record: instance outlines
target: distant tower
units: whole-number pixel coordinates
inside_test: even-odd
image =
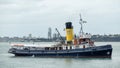
[[[30,39],[32,39],[32,34],[29,34],[28,37]]]
[[[53,34],[53,39],[56,40],[56,33]]]
[[[52,30],[49,26],[48,31],[48,39],[52,39],[52,35],[51,37],[52,33]]]
[[[60,35],[58,33],[54,33],[53,36],[53,38],[54,40],[59,39]]]

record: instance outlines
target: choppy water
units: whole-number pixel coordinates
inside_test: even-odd
[[[4,42],[0,43],[0,68],[120,68],[120,42],[97,42],[96,45],[108,44],[112,44],[113,48],[113,52],[112,57],[111,59],[105,58],[48,58],[32,57],[15,57],[14,55],[7,53],[7,52],[9,48],[10,47],[8,43],[2,43]],[[41,44],[50,44],[48,43],[38,43]]]

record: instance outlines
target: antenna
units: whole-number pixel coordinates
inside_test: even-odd
[[[79,23],[81,26],[80,31],[80,35],[83,35],[84,34],[83,29],[83,23],[87,23],[85,20],[84,22],[81,16],[81,14],[79,15],[80,17]]]

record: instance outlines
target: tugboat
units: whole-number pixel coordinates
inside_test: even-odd
[[[45,47],[42,47],[38,45],[33,45],[17,44],[13,44],[11,48],[9,49],[8,53],[11,53],[15,55],[16,56],[32,56],[47,57],[66,57],[81,58],[86,58],[90,57],[95,58],[111,58],[112,54],[112,45],[108,44],[106,45],[96,46],[92,40],[91,39],[91,34],[87,33],[84,33],[83,30],[83,26],[82,24],[86,22],[82,20],[81,15],[80,16],[80,20],[79,22],[81,26],[79,36],[78,38],[77,36],[73,34],[73,29],[72,22],[66,22],[66,41],[63,41],[58,44],[52,45],[48,47],[49,46]],[[57,28],[56,30],[58,31]]]

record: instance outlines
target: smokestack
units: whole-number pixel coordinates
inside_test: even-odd
[[[73,29],[72,22],[66,22],[66,38],[67,44],[72,44],[73,36]]]

